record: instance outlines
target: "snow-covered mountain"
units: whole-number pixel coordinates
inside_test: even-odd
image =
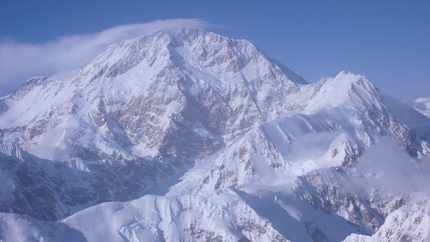
[[[278,62],[270,58],[248,41],[231,39],[198,29],[162,30],[151,35],[129,40],[113,45],[82,68],[71,73],[30,79],[13,93],[0,99],[0,164],[1,168],[0,239],[12,241],[31,239],[61,241],[292,241],[360,241],[378,236],[409,206],[422,206],[410,201],[428,201],[424,191],[430,152],[428,136],[423,130],[430,130],[427,117],[417,112],[406,117],[403,113],[412,112],[410,107],[394,108],[364,76],[342,71],[336,76],[311,84]],[[395,231],[408,230],[410,216],[406,213],[404,221]],[[422,208],[414,215],[428,220],[428,209]],[[418,223],[424,229],[429,225]]]
[[[420,98],[416,100],[415,99],[414,106],[413,104],[414,109],[426,116],[429,117],[430,117],[430,98]]]

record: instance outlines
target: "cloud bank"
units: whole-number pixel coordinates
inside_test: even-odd
[[[393,139],[382,138],[375,146],[371,148],[362,156],[358,160],[357,169],[365,175],[366,181],[356,182],[362,186],[366,186],[365,182],[372,184],[370,187],[377,187],[390,192],[401,192],[406,194],[410,194],[421,191],[429,192],[428,179],[430,175],[430,159],[423,157],[420,159],[412,159],[406,151],[402,149],[399,142]]]
[[[152,22],[139,24],[123,25],[104,30],[98,33],[81,35],[63,36],[51,41],[41,44],[19,43],[10,39],[0,41],[0,96],[7,95],[28,79],[34,76],[47,75],[53,74],[63,70],[70,70],[78,68],[82,66],[101,52],[109,45],[123,40],[145,35],[151,34],[161,29],[196,28],[210,28],[215,26],[198,19],[172,19],[170,20],[160,20]]]

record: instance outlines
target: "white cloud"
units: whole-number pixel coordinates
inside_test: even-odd
[[[369,183],[388,191],[393,192],[413,193],[419,191],[428,191],[428,178],[430,174],[430,160],[426,157],[418,160],[411,158],[407,152],[401,148],[400,143],[393,139],[381,138],[377,144],[371,148],[362,156],[358,160],[357,169],[359,170],[365,175],[366,181],[361,180],[356,183],[361,186],[365,185],[365,182]]]
[[[8,94],[32,76],[49,75],[64,70],[69,70],[79,68],[102,51],[109,45],[119,41],[145,35],[148,35],[162,29],[195,28],[209,28],[214,26],[204,21],[197,19],[172,19],[170,20],[162,20],[146,23],[127,25],[123,25],[104,30],[98,33],[82,35],[63,36],[51,41],[41,44],[19,43],[13,40],[3,40],[0,44],[0,96]]]

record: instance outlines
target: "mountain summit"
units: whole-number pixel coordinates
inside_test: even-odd
[[[73,76],[64,80],[57,80],[47,77],[31,79],[14,93],[3,100],[6,109],[1,127],[26,126],[27,137],[23,137],[20,146],[43,158],[61,160],[65,160],[83,156],[87,160],[89,155],[97,160],[104,157],[132,159],[134,154],[140,156],[147,154],[153,156],[158,152],[168,132],[172,132],[179,126],[197,139],[203,139],[202,132],[212,132],[223,135],[233,135],[237,132],[242,132],[257,123],[279,117],[294,105],[287,98],[290,94],[298,91],[299,85],[306,84],[304,80],[285,67],[274,63],[262,52],[249,42],[229,39],[203,30],[190,30],[172,31],[162,30],[152,35],[127,41],[111,46],[102,54],[86,65]],[[56,142],[57,146],[43,147],[43,151],[38,152],[46,139],[49,144]],[[198,122],[202,131],[197,134],[195,130]],[[19,107],[18,103],[24,103],[26,108]],[[54,126],[59,126],[61,130],[54,130]]]
[[[207,241],[211,240],[244,241],[338,241],[346,239],[369,239],[395,211],[423,200],[423,195],[413,195],[423,187],[419,181],[425,174],[414,172],[427,164],[430,150],[426,136],[418,134],[389,110],[376,87],[363,76],[346,71],[312,84],[268,56],[248,41],[232,39],[199,29],[165,30],[112,45],[82,68],[65,77],[52,76],[32,78],[13,93],[0,99],[0,140],[1,194],[0,235],[7,240],[44,239],[86,241]],[[418,178],[394,189],[390,182],[399,172]],[[391,152],[393,168],[386,170],[384,154]],[[11,228],[20,228],[20,234]]]

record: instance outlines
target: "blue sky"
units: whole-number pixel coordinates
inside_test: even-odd
[[[346,0],[340,1],[321,0],[248,1],[239,0],[233,1],[211,1],[207,0],[197,1],[178,0],[174,1],[143,1],[123,0],[97,1],[93,0],[79,1],[60,1],[0,0],[0,96],[10,93],[31,76],[52,74],[63,69],[77,68],[85,63],[109,44],[122,39],[149,33],[157,28],[185,26],[204,27],[209,30],[232,38],[247,39],[255,44],[270,56],[278,60],[310,82],[317,82],[320,78],[334,76],[342,70],[349,70],[355,73],[364,75],[384,93],[401,98],[413,99],[423,96],[430,97],[430,1],[365,0],[359,1]]]

